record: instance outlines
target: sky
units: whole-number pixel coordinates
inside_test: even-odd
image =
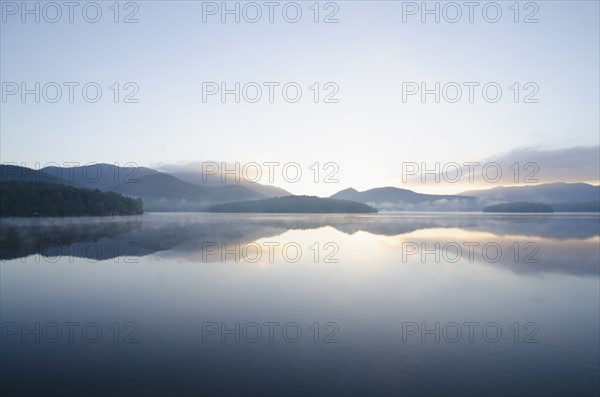
[[[423,2],[390,1],[276,2],[271,23],[266,2],[229,2],[224,6],[240,14],[223,14],[223,2],[177,1],[97,2],[78,2],[69,21],[69,8],[61,2],[27,2],[27,7],[40,13],[23,13],[23,2],[1,1],[0,64],[2,86],[0,153],[2,163],[23,163],[31,168],[49,163],[129,163],[163,169],[207,162],[260,166],[262,184],[272,182],[296,194],[329,195],[349,187],[363,190],[380,186],[398,186],[422,192],[447,193],[521,183],[534,170],[536,183],[558,181],[598,183],[600,83],[599,1],[577,1],[497,2],[481,2],[472,11],[461,2],[426,2],[429,10],[439,9],[439,15],[422,13]],[[480,177],[451,182],[454,164],[478,163],[482,166],[501,158],[502,179]],[[423,182],[419,175],[424,169],[448,174],[438,184],[433,177]],[[34,94],[21,95],[24,88],[35,91],[39,82],[39,104]],[[222,97],[222,89],[234,91],[239,82],[239,104],[233,92]],[[514,179],[514,163],[520,172]]]

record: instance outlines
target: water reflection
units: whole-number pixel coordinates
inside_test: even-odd
[[[506,268],[519,273],[556,272],[583,275],[599,275],[600,220],[596,214],[514,215],[419,213],[415,214],[339,215],[319,215],[160,214],[155,213],[136,217],[105,218],[3,219],[0,231],[0,260],[25,258],[40,255],[46,258],[73,257],[100,260],[142,257],[150,254],[201,262],[240,260],[234,255],[227,256],[227,250],[239,245],[239,256],[251,255],[256,258],[255,245],[267,251],[270,241],[277,241],[287,231],[304,231],[305,238],[316,230],[324,229],[329,230],[322,243],[337,242],[342,234],[355,236],[361,232],[378,237],[382,247],[395,248],[400,263],[415,260],[425,263],[476,261]],[[280,251],[282,246],[273,246],[271,250]]]
[[[2,332],[0,363],[0,394],[46,395],[478,395],[597,395],[600,390],[597,374],[600,369],[599,217],[595,215],[378,214],[373,216],[173,214],[149,214],[131,218],[3,219],[1,224],[0,301]],[[444,324],[480,323],[474,342],[466,334],[455,344],[443,331],[403,338],[406,323],[427,330],[444,329]],[[486,340],[480,329],[492,322],[503,330],[499,341]],[[282,335],[283,324],[297,324],[303,332],[299,338]],[[87,323],[102,331],[102,337],[97,341],[80,332]],[[72,344],[63,324],[80,324]],[[263,338],[256,341],[247,324],[263,326]],[[272,343],[264,324],[281,324]],[[537,343],[524,343],[533,322]],[[62,338],[53,343],[57,323],[63,330]],[[258,246],[265,250],[260,258],[249,248]],[[323,343],[333,330],[336,343]],[[124,343],[132,334],[137,343]],[[294,255],[298,246],[302,251],[301,258]]]

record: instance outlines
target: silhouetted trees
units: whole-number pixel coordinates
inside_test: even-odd
[[[21,217],[42,216],[100,216],[123,215],[135,215],[143,213],[143,203],[140,198],[134,199],[112,192],[103,192],[99,190],[83,189],[61,184],[34,182],[24,182],[12,181],[0,183],[0,216],[17,216]]]

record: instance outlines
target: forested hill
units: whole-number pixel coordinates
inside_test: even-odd
[[[314,196],[287,196],[285,197],[273,198],[260,200],[242,201],[213,205],[209,211],[214,212],[251,213],[371,213],[378,211],[374,208],[363,203],[345,200],[341,200],[326,198],[321,198]]]
[[[0,216],[17,216],[21,217],[42,216],[100,216],[123,215],[135,215],[143,213],[143,204],[141,199],[134,199],[112,192],[104,192],[97,190],[86,189],[55,183],[8,181],[10,182],[0,182]]]
[[[502,203],[489,206],[483,208],[483,212],[489,212],[500,213],[504,212],[509,213],[551,213],[555,211],[552,206],[547,204],[541,203],[515,202],[513,203]]]

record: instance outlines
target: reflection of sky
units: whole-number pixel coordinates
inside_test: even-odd
[[[236,262],[229,253],[223,262],[219,253],[204,258],[200,246],[195,244],[134,259],[139,263],[123,263],[123,257],[92,263],[79,258],[64,258],[53,264],[43,260],[36,264],[32,255],[22,263],[20,259],[2,263],[3,296],[7,297],[7,310],[12,311],[15,307],[31,301],[30,291],[35,291],[35,301],[47,293],[50,301],[53,294],[65,297],[72,294],[99,296],[109,284],[111,292],[104,300],[117,302],[131,288],[134,297],[146,296],[154,301],[168,291],[177,291],[170,299],[177,299],[177,305],[190,305],[184,298],[197,302],[204,296],[232,291],[255,296],[250,299],[264,299],[253,288],[266,288],[281,295],[282,300],[296,299],[312,293],[342,302],[350,308],[367,307],[375,300],[388,295],[407,298],[406,304],[413,304],[413,299],[423,302],[447,293],[446,304],[457,307],[480,305],[467,297],[472,295],[491,303],[503,295],[515,304],[519,299],[534,302],[539,298],[546,300],[562,300],[560,296],[548,293],[556,288],[578,285],[569,294],[597,294],[598,266],[598,237],[561,240],[522,235],[499,235],[487,232],[474,232],[461,229],[424,229],[400,235],[384,236],[362,231],[349,235],[330,227],[306,230],[290,230],[280,234],[254,240],[240,242],[240,247],[250,244],[262,246],[263,259],[255,263],[241,259]],[[516,242],[522,245],[533,241],[540,249],[534,256],[540,263],[523,263],[523,259],[515,261],[510,247]],[[433,249],[436,244],[458,243],[465,249],[459,261],[446,262],[444,255],[455,256],[451,248],[445,254]],[[498,244],[502,250],[502,257],[495,264],[483,257],[481,247],[489,243]],[[300,247],[303,255],[297,262],[286,261],[281,248],[290,242]],[[331,258],[338,262],[326,262],[323,247],[328,242],[334,242],[339,249]],[[466,246],[470,241],[480,243],[474,250],[474,260],[469,259]],[[268,259],[267,243],[279,244],[273,251],[274,262]],[[407,244],[415,244],[420,248],[416,254],[403,252]],[[314,243],[320,244],[321,251],[315,262]],[[225,245],[230,252],[236,245],[230,241]],[[422,259],[422,243],[429,253]],[[25,299],[10,299],[22,295]],[[579,302],[591,302],[585,298]]]
[[[337,228],[357,226],[355,217],[341,217],[325,226],[305,227],[316,218],[308,216],[231,216],[229,220],[244,220],[243,233],[232,239],[231,230],[237,223],[221,222],[222,229],[210,222],[212,215],[185,215],[189,226],[208,225],[221,242],[259,243],[297,243],[304,252],[298,263],[285,262],[277,249],[274,262],[202,261],[197,238],[137,258],[135,263],[124,263],[121,257],[91,263],[81,258],[35,263],[32,256],[0,263],[1,321],[96,321],[106,329],[114,322],[135,321],[139,326],[141,343],[129,346],[112,344],[109,332],[102,343],[52,346],[12,343],[3,344],[3,374],[16,383],[19,365],[29,368],[28,382],[43,379],[45,385],[56,385],[64,376],[60,372],[68,369],[80,382],[96,385],[95,372],[99,369],[116,382],[126,375],[147,379],[148,373],[162,373],[161,378],[142,381],[141,389],[180,391],[189,389],[222,387],[224,373],[229,390],[262,390],[268,384],[281,392],[319,390],[343,392],[410,394],[420,391],[452,390],[458,394],[499,391],[523,394],[562,392],[593,394],[597,389],[600,294],[598,287],[598,235],[590,237],[556,238],[523,233],[507,234],[495,232],[489,217],[470,217],[471,227],[416,227],[406,219],[396,219],[392,224],[405,224],[409,232],[385,235],[360,229],[344,233]],[[492,264],[478,257],[472,263],[465,259],[456,263],[425,261],[414,255],[402,262],[402,242],[433,243],[476,241],[498,243],[504,250],[515,241],[539,243],[539,264],[513,263],[507,259]],[[297,322],[305,328],[305,335],[298,344],[278,343],[239,344],[201,343],[202,322]],[[417,339],[401,342],[402,321],[428,324],[467,321],[500,323],[505,335],[496,345],[477,339],[475,343],[422,343]],[[152,222],[179,219],[175,216],[144,216],[145,225],[124,234],[152,241],[153,228],[202,236],[199,229]],[[339,325],[338,345],[315,344],[307,327],[315,322],[324,323],[332,321]],[[539,325],[538,344],[513,343],[510,325],[534,322]],[[338,263],[315,262],[310,246],[336,242]],[[581,216],[569,221],[573,228],[587,219]],[[438,222],[456,223],[459,218],[439,218]],[[103,383],[98,390],[110,390],[112,383]],[[516,221],[504,219],[504,227]],[[534,218],[520,225],[539,221]]]

